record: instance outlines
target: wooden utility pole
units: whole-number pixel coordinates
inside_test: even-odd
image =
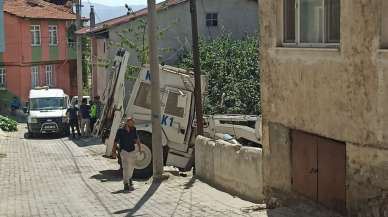
[[[83,96],[83,88],[82,69],[82,36],[78,34],[77,33],[76,38],[77,66],[77,79],[78,99],[78,103],[81,104]],[[76,5],[76,28],[78,31],[81,27],[81,0],[77,0]]]
[[[92,76],[91,88],[91,92],[90,94],[92,99],[98,95],[97,85],[98,81],[97,68],[97,41],[95,36],[93,34],[91,37],[91,59],[92,64],[91,71]],[[95,27],[95,15],[94,6],[91,5],[90,8],[90,29],[96,28]]]
[[[200,66],[199,47],[198,32],[197,15],[196,0],[190,0],[190,10],[191,14],[192,30],[193,55],[194,73],[195,87],[194,91],[195,99],[195,106],[196,116],[197,126],[196,131],[197,129],[197,135],[203,135],[203,117],[201,87],[201,71]]]
[[[158,47],[156,35],[156,7],[155,0],[148,0],[148,26],[149,50],[149,54],[151,77],[151,90],[152,112],[151,116],[152,122],[152,141],[153,163],[153,175],[154,179],[158,179],[162,178],[164,165],[163,160],[162,134],[161,121],[161,114],[160,91],[159,66],[158,57]]]

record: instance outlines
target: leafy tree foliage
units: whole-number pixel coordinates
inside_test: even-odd
[[[229,35],[212,40],[200,40],[200,56],[202,73],[207,75],[209,80],[209,91],[208,95],[204,100],[204,110],[206,114],[249,114],[256,115],[261,114],[260,97],[259,57],[259,43],[256,37],[249,37],[242,40],[233,40]],[[191,52],[187,52],[181,58],[179,65],[182,68],[193,68]]]
[[[7,117],[1,116],[0,114],[0,129],[4,130],[2,131],[10,132],[17,131],[17,122]]]

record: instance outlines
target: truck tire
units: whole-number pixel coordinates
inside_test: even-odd
[[[134,178],[142,179],[146,179],[151,177],[153,174],[152,152],[152,137],[151,133],[141,132],[142,131],[138,132],[139,138],[141,142],[145,146],[142,146],[142,153],[137,159],[135,163],[135,167],[134,174],[133,173]]]

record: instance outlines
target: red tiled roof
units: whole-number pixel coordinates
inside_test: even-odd
[[[39,19],[47,19],[70,20],[75,20],[76,18],[75,14],[72,11],[72,9],[60,5],[56,5],[42,0],[4,0],[4,12],[20,17],[26,18]]]
[[[122,24],[127,23],[140,17],[146,16],[148,12],[147,8],[145,8],[135,12],[132,14],[119,17],[99,23],[92,29],[89,28],[91,27],[86,27],[76,31],[76,34],[88,34],[97,32]],[[166,0],[162,2],[157,4],[156,7],[157,10],[164,10],[172,6],[173,6],[189,1],[187,0]]]

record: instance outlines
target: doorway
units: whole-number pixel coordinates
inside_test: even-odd
[[[329,208],[337,211],[342,214],[346,214],[346,147],[345,143],[340,142],[295,130],[291,131],[292,145],[292,184],[293,190]]]

